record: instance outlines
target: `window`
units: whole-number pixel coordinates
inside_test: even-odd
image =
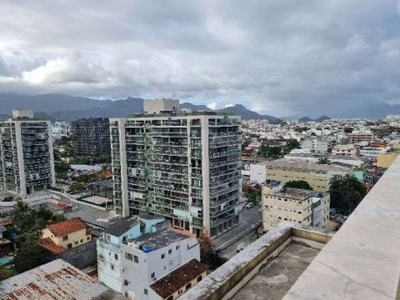
[[[172,253],[172,249],[169,249],[168,252],[168,254],[171,254]]]
[[[134,255],[134,261],[135,263],[139,263],[139,261],[138,256]]]
[[[151,274],[151,278],[155,278],[155,272],[154,272],[152,273]]]
[[[90,237],[87,237],[87,241],[91,240],[90,239]]]
[[[191,283],[188,283],[186,286],[186,290],[190,289],[191,287]]]
[[[129,282],[126,278],[124,281],[124,285],[126,286],[129,285]]]
[[[80,243],[83,243],[84,240],[82,239],[81,238]]]
[[[165,254],[163,254],[165,253],[161,254],[161,259],[164,259],[165,258]]]
[[[202,280],[202,276],[198,276],[200,277],[197,277],[197,282],[203,281]]]
[[[115,253],[114,256],[115,260],[118,260],[119,259],[118,254]]]
[[[77,245],[78,243],[78,241],[74,241],[76,242],[73,244]]]
[[[146,289],[144,289],[144,294],[147,295],[148,295],[148,290]]]
[[[111,270],[114,270],[114,264],[111,264]]]
[[[179,245],[177,245],[176,248],[177,251],[179,249]]]
[[[68,239],[68,235],[64,235],[66,236],[63,236],[63,241],[69,240]]]
[[[132,261],[133,259],[133,255],[130,253],[125,252],[125,259],[130,260]]]

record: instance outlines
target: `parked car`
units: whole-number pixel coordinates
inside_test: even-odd
[[[252,208],[254,205],[254,203],[250,202],[248,203],[247,203],[245,207],[248,209]]]

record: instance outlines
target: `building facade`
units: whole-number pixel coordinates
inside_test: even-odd
[[[228,229],[238,222],[240,210],[239,203],[241,163],[241,131],[240,117],[225,116],[214,113],[193,113],[187,114],[142,115],[131,118],[110,119],[111,133],[115,211],[125,216],[146,212],[164,216],[170,220],[174,226],[199,234],[202,227],[207,227],[212,237]]]
[[[270,230],[278,225],[281,221],[289,221],[304,225],[323,226],[329,218],[329,208],[330,202],[329,194],[325,194],[302,189],[292,188],[285,188],[281,186],[275,186],[265,183],[262,188],[262,213],[263,227],[264,231]]]
[[[163,219],[145,219],[133,217],[119,220],[104,232],[102,237],[97,240],[98,268],[99,280],[109,287],[132,299],[145,300],[164,299],[157,287],[164,285],[159,280],[165,281],[165,277],[194,260],[200,261],[200,249],[195,235],[171,228],[154,228],[159,224],[163,223]],[[183,286],[178,285],[180,290],[197,278],[188,278],[185,282],[180,282]],[[179,291],[173,291],[167,295],[166,299],[175,299],[173,295]],[[201,271],[197,276],[204,276]],[[174,298],[169,298],[171,294]]]
[[[348,143],[354,144],[352,143],[367,142],[372,142],[374,139],[374,134],[370,131],[358,130],[360,131],[354,131],[350,133],[347,134]]]
[[[329,180],[335,175],[344,175],[353,173],[354,167],[350,166],[341,166],[333,164],[321,164],[295,159],[279,159],[279,160],[263,162],[266,168],[267,179],[279,181],[285,183],[291,180],[297,181],[298,180],[303,180],[308,182],[314,191],[325,192],[329,190]]]
[[[18,117],[0,123],[0,183],[2,191],[9,191],[23,195],[30,194],[39,191],[45,190],[55,185],[55,175],[54,168],[53,147],[51,133],[51,125],[50,121],[31,119],[32,113],[27,113],[14,111],[13,115]]]
[[[337,145],[333,147],[332,151],[332,155],[350,156],[354,157],[357,156],[357,148],[356,148],[354,144],[347,144],[345,145]],[[358,155],[359,157],[360,155],[360,154]]]
[[[89,227],[81,218],[78,217],[70,219],[61,222],[49,225],[44,229],[42,230],[42,234],[41,239],[48,243],[42,243],[42,245],[46,245],[52,244],[56,246],[61,247],[65,249],[70,249],[81,245],[91,241],[91,231]]]
[[[326,153],[331,146],[331,142],[325,139],[311,138],[309,139],[307,139],[301,142],[301,149],[307,149],[311,151],[312,152],[317,152]]]
[[[110,135],[109,120],[105,118],[90,118],[86,119],[82,119],[72,122],[71,127],[71,135],[73,146],[75,156],[92,156],[104,154],[109,155],[110,153]]]

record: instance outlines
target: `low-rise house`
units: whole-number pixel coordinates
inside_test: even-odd
[[[49,225],[44,229],[42,231],[42,235],[40,240],[38,241],[39,245],[56,254],[60,253],[64,251],[81,245],[91,241],[91,229],[81,218],[77,217],[77,218],[68,219],[68,220],[53,224]]]

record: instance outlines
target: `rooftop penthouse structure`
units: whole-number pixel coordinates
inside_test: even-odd
[[[127,118],[110,119],[114,191],[114,205],[116,212],[126,216],[145,212],[163,216],[171,220],[173,226],[199,234],[202,227],[206,227],[212,236],[217,235],[237,224],[240,211],[239,203],[241,158],[241,146],[240,117],[221,115],[210,112],[197,112],[195,113],[164,113],[152,115],[148,114],[137,115]]]

